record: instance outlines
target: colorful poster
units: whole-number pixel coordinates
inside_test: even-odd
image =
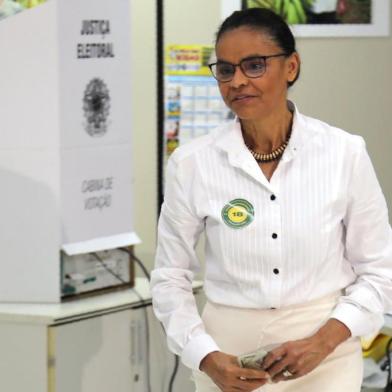
[[[213,46],[193,45],[170,45],[166,47],[165,78],[165,110],[164,161],[179,146],[199,136],[208,134],[211,130],[230,117],[230,111],[223,102],[216,81],[211,74],[208,65],[213,60],[214,50]]]
[[[245,8],[253,8],[255,7],[268,8],[280,15],[290,24],[367,24],[371,23],[371,5],[372,0],[281,0],[277,1],[271,0],[247,0],[245,3]]]
[[[179,144],[183,144],[197,137],[205,135],[224,121],[231,117],[231,113],[224,103],[214,78],[210,76],[166,76],[166,110],[165,133],[165,154],[167,158]]]
[[[371,36],[378,37],[390,35],[390,6],[391,2],[386,0],[221,0],[221,16],[222,20],[229,16],[231,13],[242,8],[259,7],[267,7],[282,15],[291,26],[293,32],[296,37],[367,37]]]
[[[170,45],[166,47],[165,66],[165,75],[199,75],[210,76],[210,72],[208,65],[211,61],[211,57],[213,54],[214,50],[213,46],[193,45]]]

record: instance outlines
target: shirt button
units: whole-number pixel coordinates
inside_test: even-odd
[[[276,197],[273,193],[270,197],[270,198],[273,202],[276,198]]]
[[[274,270],[273,268],[273,273],[277,275],[277,273],[278,275],[280,271],[278,270],[280,269],[275,268]]]
[[[273,239],[275,239],[279,236],[275,233],[273,233],[272,236]]]

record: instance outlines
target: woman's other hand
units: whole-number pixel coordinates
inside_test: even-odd
[[[241,391],[248,392],[253,391],[262,386],[269,380],[269,374],[262,370],[258,370],[242,368],[238,365],[237,358],[231,355],[216,351],[210,353],[201,361],[200,370],[207,374],[223,392]]]
[[[335,319],[331,319],[311,337],[299,340],[287,342],[276,348],[270,351],[263,362],[263,369],[269,373],[273,382],[285,381],[298,378],[305,375],[314,369],[341,343],[351,336],[350,330],[342,323]]]

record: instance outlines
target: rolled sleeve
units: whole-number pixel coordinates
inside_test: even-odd
[[[382,326],[384,313],[392,310],[392,232],[388,220],[388,212],[385,200],[369,157],[366,150],[365,144],[362,139],[355,156],[349,190],[349,201],[346,215],[344,222],[346,229],[346,249],[345,256],[357,276],[356,280],[346,288],[346,293],[340,300],[332,316],[343,322],[351,331],[353,336],[361,336],[373,333]]]
[[[169,349],[180,357],[185,365],[193,369],[198,369],[200,362],[209,352],[219,350],[212,337],[207,334],[197,308],[192,289],[192,283],[194,276],[200,269],[200,263],[195,252],[195,248],[204,225],[203,217],[197,215],[189,199],[192,192],[188,189],[189,183],[194,178],[184,163],[179,167],[175,160],[175,153],[168,163],[165,198],[158,225],[158,243],[155,262],[155,267],[151,274],[151,289],[153,300],[153,308],[156,316],[162,323],[165,329]]]
[[[344,302],[337,305],[332,314],[331,317],[340,321],[350,330],[352,336],[356,336],[355,337],[368,335],[373,332],[380,329],[382,327],[384,319],[382,315],[369,312],[364,309],[361,309],[356,305]]]
[[[194,370],[198,370],[201,362],[204,357],[208,354],[215,351],[220,351],[219,347],[215,342],[210,335],[206,334],[202,334],[192,339],[187,343],[182,352],[181,358],[183,363],[190,368]]]

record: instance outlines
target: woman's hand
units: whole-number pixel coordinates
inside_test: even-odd
[[[263,362],[263,369],[269,372],[273,382],[295,379],[305,375],[314,369],[341,343],[351,336],[350,330],[342,323],[335,319],[331,319],[311,337],[299,340],[286,342],[269,353]]]
[[[206,373],[223,392],[232,392],[237,391],[249,392],[261,387],[268,381],[269,377],[268,373],[262,370],[258,370],[242,368],[238,365],[236,357],[219,351],[210,353],[201,361],[200,370]]]

